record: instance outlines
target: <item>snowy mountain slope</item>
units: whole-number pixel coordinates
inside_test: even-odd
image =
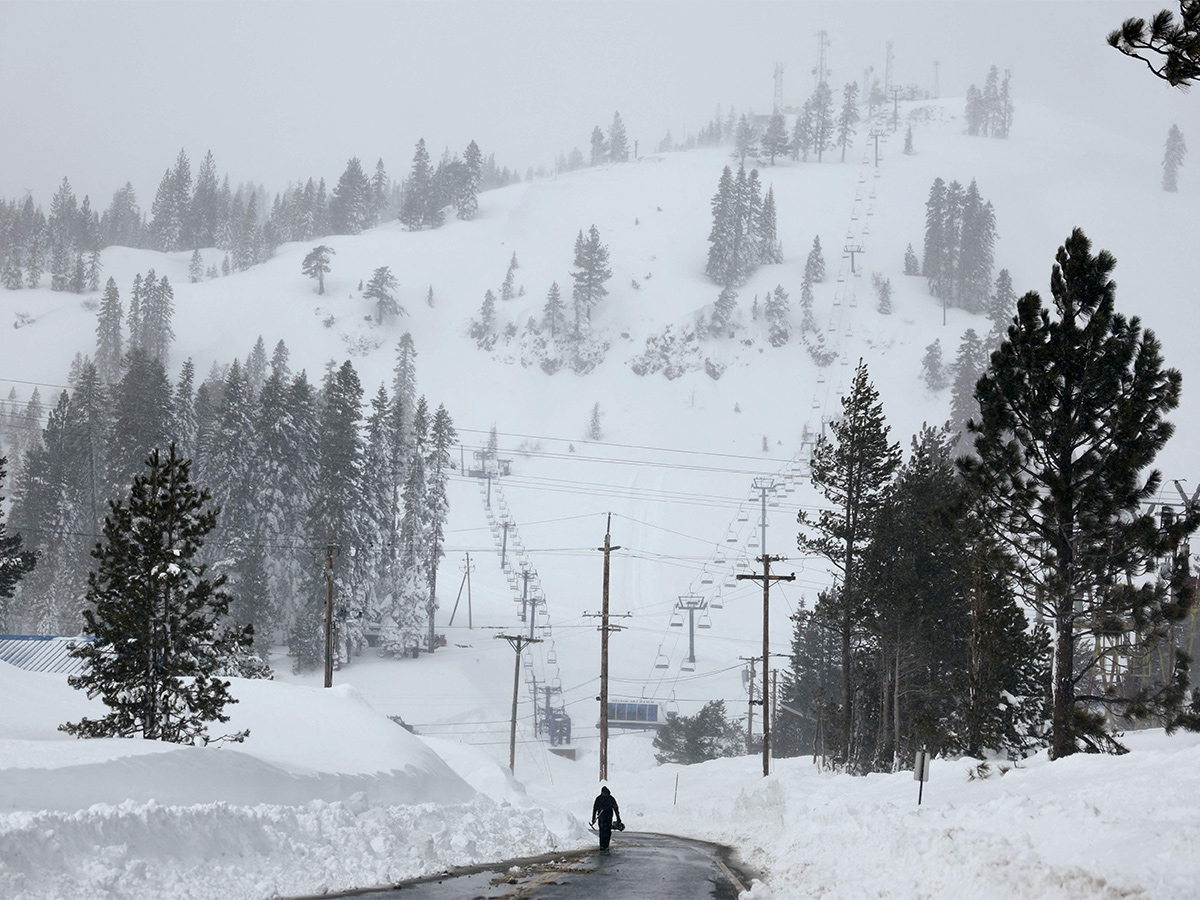
[[[1076,225],[1117,257],[1118,310],[1139,316],[1162,337],[1166,360],[1184,373],[1183,407],[1173,417],[1179,432],[1159,459],[1166,478],[1187,478],[1196,434],[1195,321],[1188,261],[1200,214],[1188,195],[1158,190],[1159,136],[1124,135],[1058,119],[1021,103],[1010,141],[962,136],[958,99],[912,107],[915,155],[900,154],[903,131],[889,138],[877,171],[861,137],[845,163],[764,165],[759,174],[775,190],[785,263],[761,268],[739,293],[742,333],[705,349],[728,366],[718,381],[697,370],[675,380],[633,374],[627,361],[668,324],[678,329],[710,306],[718,291],[703,275],[712,195],[728,152],[709,150],[651,156],[632,164],[591,169],[482,195],[478,220],[410,234],[391,222],[360,236],[325,239],[337,252],[323,298],[299,269],[311,245],[285,245],[270,262],[227,278],[187,285],[188,255],[109,248],[103,262],[126,296],[134,275],[153,267],[175,285],[177,342],[171,368],[190,355],[199,371],[247,354],[257,336],[288,343],[292,366],[317,378],[327,360],[352,359],[368,394],[389,377],[397,339],[410,330],[416,343],[419,389],[454,415],[467,463],[494,422],[513,473],[493,486],[495,510],[502,495],[546,595],[551,632],[529,651],[538,683],[559,681],[583,759],[573,764],[550,756],[533,734],[531,696],[522,672],[516,776],[536,785],[536,796],[569,800],[578,814],[594,785],[599,641],[600,547],[610,511],[613,537],[612,606],[625,629],[612,637],[612,699],[649,699],[692,713],[706,699],[723,698],[732,714],[745,708],[741,658],[761,653],[761,591],[750,582],[724,586],[739,560],[763,552],[750,544],[760,510],[752,478],[773,475],[795,489],[769,508],[768,551],[787,555],[798,581],[772,591],[772,652],[788,652],[791,612],[829,581],[820,564],[795,555],[795,513],[822,500],[787,472],[805,437],[838,412],[837,398],[859,356],[867,361],[896,439],[904,446],[921,423],[945,419],[949,396],[928,392],[920,378],[920,356],[937,337],[949,361],[965,328],[987,331],[986,319],[939,307],[921,279],[902,276],[904,246],[922,247],[925,200],[934,177],[977,183],[998,214],[997,267],[1009,267],[1018,293],[1037,288],[1046,298],[1054,251]],[[514,653],[494,632],[527,628],[500,564],[478,479],[454,477],[446,557],[439,573],[438,631],[448,634],[449,647],[416,661],[362,657],[335,674],[335,684],[352,684],[380,714],[400,716],[424,734],[472,743],[506,765]],[[594,224],[610,248],[614,275],[593,323],[612,342],[606,361],[586,377],[520,366],[513,346],[485,354],[464,333],[487,288],[497,290],[514,251],[525,296],[498,305],[501,318],[519,325],[539,313],[551,280],[567,293],[574,234]],[[61,386],[72,356],[93,347],[94,312],[76,297],[43,291],[0,291],[0,322],[25,323],[0,339],[0,379],[13,379],[22,398],[34,383]],[[781,284],[797,303],[804,258],[819,233],[830,275],[817,289],[815,317],[840,358],[822,374],[799,343],[773,349],[749,314],[750,301]],[[15,717],[0,736],[38,741],[4,749],[14,770],[39,753],[63,766],[111,760],[100,744],[54,740],[53,723]],[[709,611],[713,628],[696,631],[696,672],[681,671],[688,635],[668,622],[677,596],[696,592],[711,600],[720,586],[723,606]],[[381,264],[397,273],[408,318],[377,326],[357,288]],[[610,764],[632,786],[670,777],[655,766],[645,737],[615,737]],[[314,772],[339,771],[356,724],[305,765]],[[465,590],[453,627],[447,627],[466,551],[472,553],[472,629],[467,629]],[[895,286],[893,315],[877,314],[869,276],[877,270]],[[758,763],[745,759],[717,796],[731,802]],[[504,779],[475,759],[472,786],[491,785],[505,797]],[[868,780],[843,785],[851,810],[870,802]],[[848,240],[865,246],[857,278],[839,251]],[[275,660],[279,680],[316,686],[320,675],[292,676],[282,655]],[[604,441],[584,440],[592,406],[600,404]],[[777,870],[793,850],[780,847],[762,857]],[[934,856],[944,861],[954,849],[935,841]],[[575,832],[566,824],[549,829],[565,841]],[[706,811],[681,821],[681,830],[713,814]],[[887,827],[897,835],[912,823],[898,818]],[[980,813],[964,811],[952,827],[964,826]],[[267,717],[259,732],[285,734]],[[329,715],[302,701],[314,722]],[[114,775],[117,792],[137,778]],[[1061,896],[1087,896],[1075,882]]]

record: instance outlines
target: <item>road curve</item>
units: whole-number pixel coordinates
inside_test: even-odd
[[[448,872],[383,888],[340,894],[371,900],[527,900],[599,900],[603,898],[652,898],[656,900],[735,900],[751,879],[729,860],[731,850],[723,846],[670,835],[627,831],[614,834],[610,854],[601,853],[597,848]]]

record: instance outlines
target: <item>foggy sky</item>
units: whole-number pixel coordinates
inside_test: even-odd
[[[331,187],[353,155],[370,170],[381,156],[394,178],[408,172],[416,139],[424,136],[435,159],[444,146],[457,153],[473,138],[503,166],[552,168],[556,156],[578,146],[587,156],[592,126],[606,128],[619,109],[631,139],[652,150],[669,128],[677,140],[710,121],[717,107],[771,111],[774,62],[784,64],[784,103],[798,106],[813,89],[818,29],[828,30],[832,87],[861,78],[867,65],[883,74],[886,40],[894,41],[894,82],[931,88],[937,59],[941,97],[961,96],[972,81],[981,87],[990,64],[1012,69],[1018,135],[1022,102],[1038,102],[1087,118],[1121,120],[1121,130],[1160,148],[1173,121],[1200,147],[1200,93],[1187,95],[1154,78],[1142,64],[1107,47],[1103,37],[1129,15],[1149,17],[1169,0],[1120,0],[1116,2],[692,2],[19,2],[0,0],[0,198],[22,198],[30,189],[44,209],[64,175],[102,211],[122,183],[131,180],[147,212],[160,178],[184,148],[195,172],[208,149],[233,183],[255,180],[275,193],[293,179],[324,176]]]

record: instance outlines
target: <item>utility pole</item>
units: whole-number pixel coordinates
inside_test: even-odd
[[[776,486],[774,479],[769,477],[756,477],[752,483],[753,489],[760,492],[761,498],[760,534],[761,542],[761,551],[764,557],[767,553],[766,533],[767,529],[767,494],[775,490]]]
[[[898,129],[898,98],[901,91],[900,87],[893,87],[890,89],[893,99],[894,106],[893,117],[893,133]]]
[[[782,561],[783,557],[766,555],[757,558],[763,565],[762,575],[752,574],[737,574],[737,580],[761,580],[763,585],[763,676],[760,700],[764,707],[763,726],[763,775],[768,777],[770,769],[770,723],[766,701],[769,691],[769,594],[771,581],[795,581],[795,574],[783,575],[770,575],[770,565],[771,561]]]
[[[332,534],[327,532],[326,594],[324,630],[324,688],[332,688],[333,670],[333,563],[335,547],[332,541]]]
[[[611,545],[611,514],[609,512],[606,527],[606,532],[603,546],[599,549],[604,555],[602,588],[601,639],[600,730],[599,781],[607,781],[608,719],[608,643],[610,630],[620,630],[620,626],[609,626],[610,572],[610,553],[620,547]]]
[[[746,745],[747,753],[751,753],[752,747],[753,719],[753,714],[755,699],[755,669],[756,657],[742,658],[749,661],[750,666],[749,679],[747,684],[748,692],[748,711],[746,737]]]
[[[506,518],[502,523],[503,534],[502,539],[502,557],[501,564],[503,569],[505,565],[506,561],[507,533],[511,522]]]
[[[528,638],[523,635],[515,635],[501,634],[494,637],[508,641],[516,653],[515,661],[511,717],[510,734],[510,772],[515,772],[515,749],[518,702],[518,694],[520,682],[521,652],[528,644],[540,642],[540,639]]]
[[[469,551],[465,555],[465,563],[459,568],[464,574],[448,625],[452,627],[454,619],[462,595],[464,584],[467,590],[468,606],[468,625],[469,629],[473,629],[472,618],[472,609],[470,579],[470,575],[474,568],[469,557]]]

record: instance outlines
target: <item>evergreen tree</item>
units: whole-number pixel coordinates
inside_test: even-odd
[[[938,339],[926,347],[922,362],[922,376],[927,388],[933,391],[940,391],[948,385],[940,339]]]
[[[832,92],[826,82],[821,82],[817,87],[812,97],[812,118],[811,122],[812,146],[816,153],[818,162],[822,161],[824,152],[836,146],[835,137],[835,130],[836,126],[833,109]]]
[[[1098,634],[1122,634],[1130,622],[1143,640],[1166,620],[1182,616],[1192,600],[1190,591],[1165,593],[1161,585],[1138,585],[1136,576],[1197,526],[1195,514],[1181,517],[1162,531],[1143,504],[1158,491],[1162,476],[1155,470],[1142,475],[1174,431],[1163,415],[1177,407],[1182,378],[1177,370],[1164,368],[1158,340],[1139,323],[1115,312],[1114,258],[1104,250],[1093,257],[1089,239],[1077,228],[1059,250],[1051,278],[1053,314],[1034,291],[1019,299],[1016,320],[975,390],[982,415],[971,429],[975,455],[959,462],[965,479],[983,500],[984,523],[1019,554],[1023,565],[1019,578],[1027,598],[1054,628],[1053,698],[1051,756],[1057,759],[1081,750],[1120,749],[1104,730],[1102,716],[1079,697],[1079,642]],[[1154,701],[1171,699],[1168,693],[1134,698],[1133,709],[1154,706],[1171,721],[1173,710]]]
[[[757,135],[755,129],[743,113],[738,122],[734,137],[735,150],[733,156],[739,160],[739,164],[744,166],[746,157],[756,152]]]
[[[591,135],[591,148],[590,165],[593,166],[601,165],[608,161],[608,145],[603,133],[599,126],[595,126]]]
[[[690,765],[714,759],[742,755],[745,751],[741,732],[736,722],[728,720],[723,700],[713,700],[708,702],[693,716],[672,716],[656,733],[653,743],[656,761],[660,764]]]
[[[860,629],[870,613],[868,599],[859,586],[858,561],[869,545],[871,530],[881,497],[900,462],[899,444],[887,442],[889,433],[877,392],[869,380],[867,368],[860,360],[849,393],[842,399],[843,417],[830,423],[831,437],[821,436],[812,452],[811,467],[813,483],[833,505],[812,519],[802,509],[797,518],[802,529],[797,540],[800,551],[824,556],[841,574],[841,584],[829,616],[839,636],[842,674],[838,757],[850,763],[854,716],[855,680],[854,652]]]
[[[189,215],[189,229],[194,249],[216,247],[217,231],[220,219],[220,193],[214,157],[210,149],[205,155],[198,172],[194,190],[192,194]]]
[[[198,283],[203,279],[204,269],[202,256],[199,249],[194,250],[190,259],[188,273],[189,271],[189,279],[190,283]]]
[[[142,469],[145,459],[151,450],[165,446],[169,441],[171,426],[171,389],[161,361],[139,349],[133,349],[127,355],[125,373],[115,390],[111,440],[108,446],[106,463],[108,488],[102,495],[111,497],[124,495]]]
[[[590,322],[592,309],[609,293],[604,283],[613,275],[609,263],[609,249],[600,240],[598,229],[592,224],[586,236],[580,231],[576,241],[572,276],[576,326],[585,318]]]
[[[946,212],[946,187],[942,178],[936,178],[932,185],[926,204],[926,223],[922,269],[921,274],[928,279],[930,292],[936,297],[943,297],[947,288],[948,242],[945,232]]]
[[[921,265],[919,260],[918,260],[910,242],[906,248],[904,259],[904,274],[907,276],[921,275]]]
[[[735,205],[733,175],[729,166],[725,166],[719,181],[717,192],[711,200],[713,224],[709,237],[710,243],[706,273],[715,283],[730,284],[729,275],[731,262],[735,255],[735,232],[734,227]]]
[[[777,217],[775,199],[772,185],[768,190],[763,200],[756,228],[759,251],[759,261],[764,264],[778,264],[783,262],[782,248],[777,233]]]
[[[1163,162],[1163,170],[1162,189],[1167,192],[1177,192],[1178,188],[1177,180],[1179,167],[1182,166],[1187,150],[1183,135],[1177,125],[1173,124],[1169,131],[1165,147],[1165,152]]]
[[[123,311],[118,288],[114,278],[110,277],[107,282],[98,313],[96,355],[96,366],[104,383],[115,383],[120,376],[120,370],[123,353],[122,340],[122,329]]]
[[[330,270],[330,257],[337,252],[326,245],[319,245],[311,249],[302,262],[302,273],[318,282],[318,295],[324,295],[324,277]]]
[[[794,123],[791,138],[792,159],[807,161],[809,153],[813,150],[815,119],[815,111],[814,100],[811,96],[804,103]]]
[[[709,326],[709,334],[715,337],[723,337],[734,328],[734,319],[737,309],[737,292],[730,286],[726,286],[722,290],[713,306]]]
[[[872,274],[872,283],[877,295],[877,311],[881,314],[886,315],[890,315],[892,311],[892,288],[890,280],[882,277],[878,272]]]
[[[782,285],[777,285],[773,292],[767,298],[764,312],[768,325],[768,339],[772,346],[777,347],[783,346],[789,341],[789,327],[788,318],[790,307],[788,294],[784,290]]]
[[[464,151],[463,160],[463,176],[460,186],[460,192],[455,202],[457,209],[457,217],[464,220],[470,220],[477,214],[478,206],[477,196],[481,188],[482,170],[482,153],[473,139]]]
[[[986,348],[974,329],[969,329],[963,334],[960,346],[950,370],[951,402],[950,427],[956,432],[961,434],[966,433],[969,420],[978,419],[978,407],[974,393],[977,381],[983,374],[987,366],[988,356]]]
[[[334,234],[357,234],[374,224],[376,203],[371,184],[358,157],[352,157],[348,162],[345,169],[333,191],[330,203],[329,214],[330,231]]]
[[[37,561],[36,553],[24,548],[24,542],[21,534],[8,532],[8,527],[4,520],[3,496],[0,494],[0,625],[7,629],[11,628],[9,604],[21,580],[34,569]],[[2,488],[7,474],[7,458],[0,455],[0,488]]]
[[[418,141],[414,154],[411,172],[405,187],[399,219],[409,230],[420,230],[426,228],[438,228],[442,223],[442,209],[439,203],[428,151],[423,138]]]
[[[628,162],[630,154],[630,150],[624,125],[619,113],[614,111],[614,117],[608,133],[607,146],[607,156],[609,162]]]
[[[857,105],[858,97],[858,86],[856,82],[851,82],[845,85],[843,92],[843,104],[837,120],[837,141],[841,148],[841,161],[844,162],[847,148],[852,145],[852,140],[859,117]]]
[[[774,166],[776,157],[781,156],[788,152],[790,142],[783,113],[776,107],[773,112],[762,140],[762,151],[768,156],[770,165]]]
[[[427,648],[432,653],[436,643],[434,628],[434,615],[438,607],[437,598],[437,571],[440,560],[444,557],[445,527],[449,509],[449,501],[447,489],[450,474],[455,468],[451,452],[457,436],[452,420],[444,405],[440,404],[435,412],[430,430],[426,463],[427,487],[425,505],[428,533],[428,554],[426,562],[429,585],[429,596],[427,608],[428,641]]]
[[[983,312],[988,308],[993,275],[995,231],[995,218],[991,203],[983,201],[979,194],[976,182],[972,180],[964,196],[959,241],[957,284],[958,306],[970,312]]]
[[[479,312],[478,318],[472,319],[469,330],[470,335],[481,349],[489,349],[494,345],[495,339],[496,309],[496,299],[494,293],[489,289],[485,293]]]
[[[377,324],[382,324],[385,315],[396,317],[407,315],[395,297],[399,287],[398,281],[387,266],[376,268],[363,294],[364,298],[373,301],[376,307]]]
[[[1127,18],[1120,28],[1110,33],[1107,38],[1109,45],[1129,56],[1143,61],[1155,76],[1175,87],[1186,89],[1200,77],[1200,5],[1193,0],[1180,0],[1180,20],[1176,22],[1171,11],[1164,9],[1152,18],[1149,24],[1142,18]]]
[[[997,346],[1003,338],[1016,310],[1016,295],[1012,284],[1011,277],[1007,269],[1001,269],[996,279],[987,312],[992,324],[992,334],[988,342],[990,346]]]
[[[826,266],[820,241],[818,234],[814,240],[806,261],[804,277],[811,283],[819,283],[824,281],[826,276]]]
[[[212,578],[197,558],[206,536],[215,528],[217,511],[208,506],[209,494],[191,484],[189,462],[180,458],[173,443],[164,455],[156,448],[146,460],[147,471],[135,478],[127,500],[111,502],[102,540],[93,553],[98,565],[89,577],[88,608],[84,610],[85,632],[93,640],[72,646],[72,655],[84,663],[84,672],[68,677],[70,686],[99,695],[111,712],[98,719],[87,718],[61,726],[61,730],[80,737],[133,737],[189,744],[207,740],[209,722],[228,722],[225,706],[236,701],[227,693],[230,683],[217,676],[231,655],[252,642],[251,628],[231,629],[221,626],[231,602],[222,577]]]
[[[906,155],[913,155],[914,151],[913,143],[912,128],[911,124],[909,124],[906,131],[903,152]]]
[[[370,224],[375,224],[383,218],[389,202],[390,188],[390,180],[387,174],[382,158],[378,158],[370,184],[370,207],[371,211]]]
[[[140,336],[140,348],[166,366],[170,348],[175,336],[172,328],[173,308],[173,290],[166,276],[155,282],[153,269],[143,283],[142,314]]]
[[[172,398],[171,432],[174,436],[182,456],[190,459],[194,457],[196,449],[197,427],[197,418],[195,406],[195,391],[194,387],[195,373],[194,363],[190,357],[183,364]]]
[[[565,335],[566,323],[566,308],[562,300],[559,287],[555,281],[551,283],[543,313],[543,324],[549,330],[551,337],[556,339],[561,335]]]

